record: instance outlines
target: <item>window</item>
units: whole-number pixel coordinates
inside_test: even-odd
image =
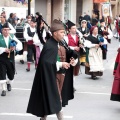
[[[69,19],[70,19],[70,6],[71,0],[65,0],[64,7],[64,19],[65,21]]]

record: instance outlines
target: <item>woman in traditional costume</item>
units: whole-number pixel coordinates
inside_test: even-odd
[[[88,37],[84,44],[86,47],[86,61],[85,70],[85,74],[91,75],[91,78],[95,80],[96,79],[98,78],[95,76],[102,76],[103,74],[103,69],[104,71],[103,65],[102,52],[101,45],[105,43],[99,41],[98,36],[99,36],[98,34],[98,30],[97,26],[92,26],[90,33],[91,33]]]

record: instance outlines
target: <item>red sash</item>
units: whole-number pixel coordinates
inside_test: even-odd
[[[30,40],[26,43],[29,45],[33,45],[33,40]]]

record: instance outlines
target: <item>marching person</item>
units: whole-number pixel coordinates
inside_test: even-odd
[[[8,23],[4,23],[3,27],[2,28],[2,34],[0,36],[0,82],[2,86],[2,92],[1,96],[6,96],[6,82],[7,84],[7,90],[10,91],[11,91],[12,87],[11,89],[11,82],[14,78],[15,72],[15,48],[17,51],[22,50],[22,44],[14,35],[9,33],[10,32],[10,28]],[[12,43],[10,43],[13,41],[13,40],[15,41]],[[13,43],[15,44],[13,45],[12,45]]]
[[[39,24],[39,31],[38,29],[36,33],[35,31],[35,34],[33,38],[33,44],[35,45],[36,51],[36,67],[37,67],[40,55],[41,52],[45,43],[46,43],[46,30],[44,28],[44,22],[41,22],[40,26]],[[38,25],[38,24],[37,23],[37,25]]]
[[[101,47],[99,46],[103,44],[103,42],[100,42],[98,38],[98,27],[96,26],[92,26],[91,31],[90,29],[90,34],[87,38],[87,39],[84,44],[86,47],[86,61],[85,70],[85,74],[91,75],[91,77],[94,81],[95,80],[98,78],[95,76],[102,76],[103,74],[103,70],[104,70],[103,66],[102,51]]]
[[[45,25],[40,16],[38,12],[36,14],[36,21],[37,23],[36,32],[33,38],[34,43],[36,46],[36,67],[38,64],[38,62],[40,55],[41,52],[43,47],[47,40],[47,32],[45,28]]]
[[[65,34],[64,26],[63,25],[60,21],[55,19],[52,23],[51,27],[52,37],[48,40],[44,46],[42,51],[41,54],[36,72],[33,84],[31,93],[27,110],[27,113],[30,113],[39,117],[41,117],[40,120],[46,120],[47,116],[47,115],[56,114],[58,119],[59,120],[63,120],[63,114],[61,110],[62,108],[60,96],[58,90],[56,79],[56,74],[58,69],[58,72],[60,68],[64,68],[67,69],[70,67],[70,63],[65,62],[61,62],[57,61],[58,51],[58,42],[59,42],[64,39],[63,38]]]
[[[110,27],[109,29],[106,25],[105,27],[105,23],[104,19],[100,19],[100,27],[98,29],[98,34],[102,36],[103,37],[104,37],[105,42],[106,40],[106,49],[101,50],[103,51],[103,58],[104,60],[107,59],[107,44],[110,43],[111,43],[111,39],[113,36],[112,31],[110,29]]]
[[[65,40],[61,41],[63,42],[59,42],[58,49],[58,53],[57,60],[60,62],[66,62],[70,63],[70,67],[67,70],[63,68],[58,71],[57,74],[57,83],[60,96],[62,103],[62,107],[66,107],[64,106],[68,105],[68,101],[73,99],[74,98],[74,94],[73,90],[74,92],[73,81],[73,67],[77,64],[78,60],[77,57],[77,53],[72,50],[68,47],[68,42],[67,44]]]
[[[84,39],[86,39],[89,35],[89,29],[87,27],[87,21],[83,19],[81,22],[81,27],[77,29],[82,33]],[[85,65],[86,59],[86,51],[82,48],[80,48],[80,61],[81,65]],[[80,44],[83,45],[84,44],[84,40],[82,44],[82,40]]]
[[[23,55],[21,60],[20,61],[21,64],[25,64],[24,63],[27,58],[27,43],[26,39],[23,43]],[[30,27],[30,23],[31,19],[32,19],[30,15],[29,15],[25,18],[27,18],[27,20],[24,25],[24,31],[27,31],[27,28]],[[26,32],[23,32],[23,36],[25,40],[25,34],[24,33]]]
[[[80,49],[79,44],[79,39],[80,39],[78,35],[75,33],[77,33],[77,29],[75,24],[69,20],[68,21],[66,24],[68,26],[68,30],[69,32],[67,36],[66,38],[65,36],[65,39],[68,44],[68,45],[70,48],[78,53],[78,62],[76,66],[74,66],[73,75],[74,73],[74,83],[75,81],[75,76],[78,76],[80,67],[79,56]],[[75,92],[76,90],[74,85],[74,87]]]
[[[112,84],[112,89],[111,93],[110,100],[115,101],[116,101],[120,102],[120,47],[119,45],[118,52],[116,59],[113,73],[114,77],[113,86]]]
[[[102,35],[103,36],[104,36],[104,32],[108,32],[108,34],[106,38],[109,44],[110,42],[111,44],[111,39],[113,36],[112,31],[110,29],[110,27],[109,29],[106,25],[105,27],[105,23],[104,19],[100,19],[100,27],[98,29],[98,34]]]
[[[34,18],[32,18],[30,22],[30,28],[29,26],[26,30],[25,28],[24,35],[24,36],[27,42],[27,66],[26,71],[29,72],[30,70],[30,66],[33,61],[33,57],[34,55],[35,65],[35,70],[37,66],[36,59],[36,52],[35,45],[33,43],[33,38],[35,34],[36,30],[36,19]]]

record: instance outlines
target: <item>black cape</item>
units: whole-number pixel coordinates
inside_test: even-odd
[[[65,77],[63,85],[61,94],[62,98],[62,107],[66,107],[64,106],[68,105],[68,101],[74,99],[74,95],[73,82],[73,68],[71,65],[70,68],[66,70]]]
[[[27,113],[30,113],[39,117],[43,117],[44,115],[48,115],[58,113],[61,109],[61,105],[60,98],[57,86],[56,77],[56,71],[57,73],[56,65],[58,50],[58,43],[54,38],[50,38],[46,43],[44,46],[43,50],[42,50],[38,65],[35,76],[33,84],[31,93],[27,110]]]
[[[70,66],[70,68],[66,70],[64,81],[61,94],[62,98],[62,107],[66,107],[64,106],[68,105],[68,101],[74,99],[74,95],[73,82],[73,66]],[[68,51],[66,51],[66,61],[69,62],[70,62],[70,58],[74,56],[72,52],[72,54]]]
[[[68,105],[68,101],[74,98],[74,94],[73,90],[74,92],[73,87],[73,66],[70,66],[70,68],[65,70],[65,76],[63,84],[61,93],[62,99],[62,107],[66,107],[64,106]],[[73,57],[75,59],[79,58],[78,57],[78,54],[73,50],[69,49],[69,48],[66,42],[64,40],[62,43],[60,42],[63,47],[65,47],[66,51],[66,62],[70,63],[68,62],[70,62],[70,58]]]

